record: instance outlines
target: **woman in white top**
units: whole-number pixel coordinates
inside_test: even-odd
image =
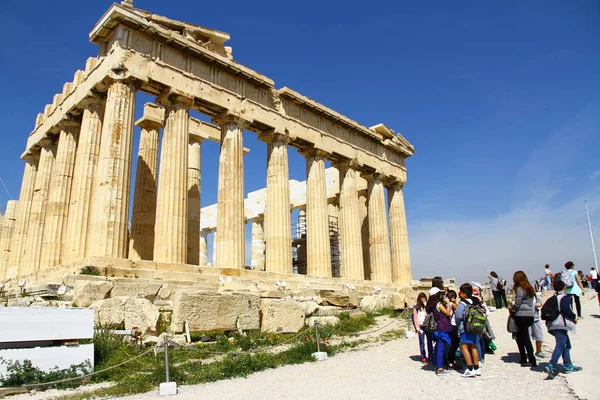
[[[419,344],[421,359],[422,363],[427,363],[429,359],[433,357],[433,344],[430,332],[424,332],[423,326],[426,315],[425,307],[427,302],[427,297],[425,293],[421,292],[417,298],[417,304],[413,308],[413,315],[412,319],[414,327],[419,339]],[[427,354],[425,351],[425,340],[427,340]]]

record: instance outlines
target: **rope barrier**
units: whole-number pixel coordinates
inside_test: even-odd
[[[163,342],[147,350],[140,354],[129,359],[99,371],[95,371],[81,376],[42,383],[24,384],[19,386],[23,388],[31,388],[49,386],[80,380],[109,371],[132,362],[152,352],[156,354],[156,350],[161,347],[165,347],[164,351],[168,353],[168,345],[172,345],[176,348],[188,350],[196,350],[202,353],[224,355],[228,354],[237,355],[249,355],[259,353],[258,351],[219,351],[207,350],[200,348],[196,345],[180,345],[166,337]],[[260,351],[261,352],[267,352],[277,347],[283,346],[304,335],[308,332],[316,328],[316,326],[311,326],[280,343],[272,345]],[[392,324],[402,318],[406,311],[406,308],[402,313],[385,325],[376,329],[369,331],[355,333],[351,335],[359,336],[379,332]],[[326,326],[320,325],[323,330],[329,330]],[[167,357],[165,357],[165,364],[168,364]],[[316,340],[319,341],[318,334]]]
[[[21,387],[30,387],[51,386],[57,384],[69,382],[79,380],[105,372],[127,364],[140,358],[154,350],[154,348],[152,348],[130,359],[114,365],[99,371],[95,371],[78,377],[63,379],[55,381],[43,383],[27,384],[21,385]]]

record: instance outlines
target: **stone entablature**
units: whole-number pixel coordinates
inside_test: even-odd
[[[204,140],[220,141],[218,194],[215,246],[217,267],[242,269],[245,265],[245,221],[257,219],[253,237],[262,271],[292,274],[290,223],[289,209],[303,207],[307,228],[306,251],[308,263],[305,274],[326,279],[332,277],[329,214],[340,220],[342,277],[400,283],[410,282],[410,263],[403,192],[406,175],[405,161],[415,150],[405,138],[381,124],[368,128],[288,88],[276,89],[272,80],[234,61],[231,49],[225,46],[229,34],[162,17],[131,7],[130,2],[111,6],[90,34],[90,40],[100,46],[100,58],[89,58],[84,71],[78,71],[38,116],[22,157],[26,164],[19,203],[15,210],[15,229],[3,251],[10,256],[0,264],[0,277],[31,276],[85,257],[152,260],[163,263],[202,265],[206,258],[206,232],[209,215],[200,213],[201,179],[201,145]],[[244,130],[255,132],[268,148],[266,190],[244,196]],[[289,181],[288,146],[294,146],[306,158],[307,182]],[[156,96],[156,104],[146,104],[142,119],[132,120],[138,90]],[[134,121],[142,130],[137,159],[133,153]],[[212,124],[189,117],[192,109],[212,118]],[[137,177],[131,177],[132,163],[137,162]],[[335,167],[328,173],[325,169],[326,159]],[[135,179],[135,193],[130,193],[131,179]],[[133,205],[131,228],[129,218],[130,201]],[[28,224],[30,212],[34,228]],[[385,204],[385,190],[390,204]]]

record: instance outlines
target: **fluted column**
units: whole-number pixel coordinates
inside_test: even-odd
[[[368,209],[368,199],[367,190],[359,191],[359,201],[361,228],[362,255],[362,259],[364,267],[364,280],[371,280],[371,272],[369,240],[369,232]]]
[[[261,134],[259,138],[267,143],[267,168],[266,199],[264,219],[264,223],[266,254],[266,270],[270,272],[283,273],[292,273],[291,232],[290,203],[289,173],[287,145],[291,137],[272,132]]]
[[[49,189],[43,233],[43,238],[40,262],[40,269],[46,269],[61,264],[62,259],[61,254],[64,238],[66,232],[70,201],[71,190],[75,160],[77,144],[80,129],[80,125],[71,121],[64,121],[59,125],[61,130],[59,138],[58,147]]]
[[[221,126],[221,147],[219,159],[218,199],[217,212],[216,266],[220,268],[243,268],[245,264],[244,198],[243,138],[243,131],[246,121],[237,116],[229,114],[215,119],[215,122]]]
[[[0,281],[10,278],[7,275],[7,268],[10,255],[11,241],[15,225],[15,220],[16,210],[18,202],[14,200],[8,201],[6,210],[4,217],[3,226],[0,238]]]
[[[200,265],[200,215],[201,193],[201,142],[190,142],[188,150],[189,154],[188,159],[187,182],[188,205],[187,220],[188,218],[187,241],[187,264]]]
[[[381,178],[378,174],[365,176],[368,182],[368,215],[370,255],[371,276],[372,280],[379,282],[391,282],[391,253],[385,201],[384,187]]]
[[[216,228],[213,232],[212,252],[212,265],[213,267],[216,266],[217,260],[217,233]]]
[[[261,217],[251,220],[252,226],[251,225],[252,236],[251,259],[251,269],[259,271],[265,271],[265,240],[264,219]]]
[[[52,140],[48,140],[42,145],[35,186],[30,212],[26,242],[23,251],[19,275],[23,276],[28,275],[37,270],[39,266],[43,239],[43,235],[48,196],[53,168],[57,151],[57,144]]]
[[[29,226],[30,213],[39,161],[40,154],[28,155],[25,159],[25,165],[20,193],[19,200],[15,214],[15,227],[13,233],[13,237],[11,241],[9,261],[7,267],[7,275],[9,275],[9,269],[12,270],[11,277],[16,276],[21,264],[23,249],[25,245],[27,231]]]
[[[135,104],[135,88],[131,82],[118,80],[112,82],[108,89],[97,172],[94,182],[94,192],[88,239],[89,256],[100,256],[126,258],[128,250],[128,217],[130,193],[133,134],[133,124]]]
[[[208,262],[208,237],[209,231],[207,230],[201,230],[200,232],[199,249],[199,266],[204,267],[206,267]]]
[[[159,130],[163,124],[164,116],[164,109],[152,103],[145,103],[144,108],[144,114],[136,123],[141,129],[137,163],[129,247],[129,259],[136,260],[152,260],[154,251],[157,192],[157,179]]]
[[[306,158],[307,162],[306,201],[307,237],[307,275],[313,276],[332,277],[331,260],[331,254],[329,232],[327,201],[325,167],[325,160],[326,152],[313,148],[302,153]]]
[[[333,277],[341,277],[340,252],[340,213],[338,196],[330,198],[328,198],[328,223],[330,239],[332,274]]]
[[[360,280],[364,279],[363,247],[363,243],[361,235],[362,229],[362,218],[357,185],[357,174],[354,163],[350,161],[346,161],[335,165],[339,172],[340,182],[339,209],[340,219],[339,217],[341,262],[341,276],[344,278],[356,279]]]
[[[86,256],[87,241],[92,199],[94,195],[93,180],[97,170],[105,102],[103,98],[91,97],[82,101],[83,111],[81,126],[74,167],[68,219],[63,251],[63,257],[67,260],[75,260]]]
[[[189,126],[189,112],[190,100],[170,96],[164,101],[166,121],[161,144],[161,151],[159,171],[156,220],[154,251],[154,260],[159,262],[178,263],[186,263],[187,249],[188,186],[187,182],[188,160]]]
[[[392,264],[392,278],[393,282],[406,284],[410,283],[412,279],[409,247],[407,226],[403,190],[404,182],[393,182],[388,189],[389,214],[390,224],[391,252]]]

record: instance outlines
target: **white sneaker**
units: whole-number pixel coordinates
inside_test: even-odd
[[[476,376],[476,372],[473,370],[466,369],[462,375],[460,376],[465,377],[474,377]]]
[[[474,369],[473,372],[476,376],[481,376],[481,366],[480,368]]]

